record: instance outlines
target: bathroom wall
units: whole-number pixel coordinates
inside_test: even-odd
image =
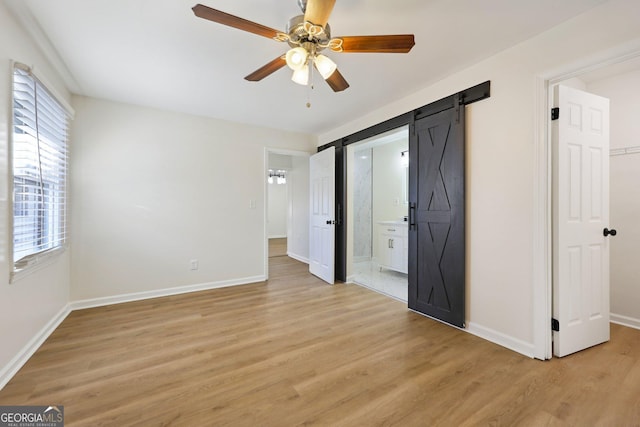
[[[372,237],[372,148],[365,148],[354,153],[353,171],[354,189],[353,199],[354,221],[354,253],[354,262],[370,260],[372,255],[372,247],[371,243]]]
[[[401,152],[408,150],[408,138],[403,138],[373,148],[372,176],[373,194],[373,213],[372,217],[373,225],[373,256],[377,259],[378,221],[400,220],[408,214],[408,206],[405,202],[406,180],[407,169],[403,164],[401,158]]]

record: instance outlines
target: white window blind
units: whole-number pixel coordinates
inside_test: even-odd
[[[68,127],[69,117],[66,111],[27,67],[18,64],[14,66],[13,84],[13,139],[12,143],[13,179],[13,250],[14,270],[21,270],[38,260],[39,256],[63,246],[66,238],[66,216],[68,147]]]

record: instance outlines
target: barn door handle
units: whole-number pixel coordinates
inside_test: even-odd
[[[612,236],[616,236],[617,232],[615,229],[613,229],[609,230],[608,228],[604,228],[603,233],[604,236],[607,237],[610,235]]]
[[[416,204],[414,203],[410,203],[409,206],[409,216],[408,220],[409,222],[409,226],[411,229],[415,229],[416,224],[415,223],[415,214]]]

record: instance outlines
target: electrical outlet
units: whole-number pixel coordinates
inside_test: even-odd
[[[190,261],[190,270],[198,270],[199,266],[199,262],[198,259],[193,259],[191,260]]]

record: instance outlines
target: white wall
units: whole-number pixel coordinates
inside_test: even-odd
[[[209,286],[259,280],[264,277],[265,147],[313,151],[314,144],[310,137],[292,133],[75,96],[76,117],[72,135],[75,143],[72,159],[74,165],[72,227],[72,300],[95,299],[137,293],[153,294],[170,288],[197,285]],[[191,272],[188,264],[191,259],[199,259],[199,269]]]
[[[405,202],[405,184],[407,168],[403,164],[401,160],[401,153],[408,150],[408,139],[405,138],[382,145],[373,148],[373,218],[374,222],[381,221],[396,220],[400,220],[407,214],[408,206]]]
[[[393,220],[402,220],[404,216],[408,214],[408,206],[404,201],[405,197],[404,193],[407,168],[401,162],[401,152],[408,150],[408,139],[404,138],[383,145],[375,146],[372,151],[373,163],[372,167],[373,171],[373,213],[372,217],[373,223],[373,257],[379,260],[379,237],[381,227],[377,222]]]
[[[274,178],[274,182],[268,185],[268,238],[285,238],[287,233],[288,199],[288,183],[280,184],[278,185]]]
[[[610,160],[610,225],[620,233],[615,237],[610,239],[610,277],[611,295],[610,302],[612,319],[640,327],[640,243],[640,153],[612,156]],[[640,147],[640,69],[604,79],[587,83],[587,91],[610,99],[610,130],[611,149],[617,149],[631,147]]]
[[[275,177],[272,184],[268,184],[268,207],[267,212],[268,238],[284,238],[287,234],[287,219],[289,211],[288,204],[288,194],[289,192],[288,183],[278,184]],[[273,153],[268,153],[268,168],[275,171],[280,170],[284,170],[286,175],[292,170],[292,163],[291,156]]]
[[[279,170],[278,169],[287,171],[293,168],[292,159],[290,155],[274,153],[275,152],[269,152],[268,157],[268,165],[269,169]]]
[[[640,48],[640,27],[637,23],[640,12],[640,1],[613,0],[493,57],[436,82],[427,83],[424,89],[352,122],[328,131],[319,137],[319,146],[490,79],[492,97],[467,107],[466,147],[467,159],[466,203],[467,209],[467,297],[466,322],[470,330],[527,354],[534,354],[534,323],[533,304],[534,286],[547,286],[542,282],[534,284],[534,258],[533,254],[535,219],[535,159],[537,148],[534,137],[536,106],[536,78],[597,60],[608,50],[628,51]],[[426,68],[433,58],[424,58]]]
[[[287,181],[287,185],[289,189],[289,204],[288,208],[287,253],[289,256],[304,262],[308,262],[309,252],[309,202],[310,198],[309,193],[309,157],[303,156],[291,156],[292,167],[288,175]]]
[[[34,349],[30,344],[45,336],[48,324],[52,321],[61,319],[68,302],[69,286],[69,257],[68,251],[61,256],[55,258],[51,264],[10,284],[9,279],[13,264],[9,256],[11,237],[9,222],[11,215],[10,201],[12,196],[10,180],[9,159],[9,143],[11,108],[11,84],[12,76],[11,59],[34,67],[35,71],[52,85],[52,89],[59,93],[68,101],[69,95],[58,75],[22,28],[17,25],[3,2],[0,2],[0,213],[0,389],[21,364],[20,356]]]

